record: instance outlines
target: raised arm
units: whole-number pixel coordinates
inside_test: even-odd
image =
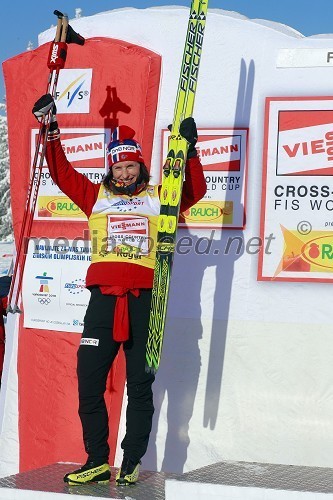
[[[52,179],[62,191],[66,195],[89,217],[98,195],[99,185],[93,183],[85,176],[75,170],[67,159],[64,152],[60,141],[60,137],[52,138],[52,135],[48,141],[46,152],[46,159]]]
[[[42,119],[53,107],[53,112],[51,120],[45,157],[47,162],[52,179],[62,191],[66,195],[89,217],[98,195],[99,185],[93,183],[85,176],[75,170],[67,159],[62,147],[60,139],[60,133],[56,117],[56,108],[52,97],[49,93],[39,99],[34,105],[33,112],[37,119]]]
[[[205,179],[202,166],[199,158],[196,156],[187,160],[185,171],[185,182],[184,180],[182,195],[180,208],[180,212],[184,212],[203,198],[207,190],[206,180]]]
[[[180,212],[185,211],[203,198],[206,192],[207,188],[202,166],[195,147],[198,137],[196,124],[193,118],[189,117],[182,122],[179,129],[180,134],[186,139],[189,144],[187,156],[187,160],[185,170],[185,179],[183,187],[180,210]]]

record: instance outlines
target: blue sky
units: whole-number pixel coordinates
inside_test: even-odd
[[[37,35],[56,22],[53,12],[55,8],[68,14],[70,18],[75,17],[75,8],[82,8],[82,14],[86,16],[112,9],[126,7],[146,8],[151,6],[172,5],[190,6],[190,0],[172,0],[168,1],[158,0],[111,0],[97,0],[93,2],[89,0],[58,0],[54,2],[48,2],[44,0],[36,0],[29,2],[6,0],[1,7],[2,13],[2,23],[0,33],[0,52],[1,62],[26,50],[29,40],[37,47]],[[307,36],[320,33],[333,33],[333,23],[331,14],[332,8],[332,0],[209,0],[209,7],[235,11],[245,15],[250,18],[259,18],[271,20],[287,24]],[[1,71],[0,86],[0,98],[1,101],[5,93]]]

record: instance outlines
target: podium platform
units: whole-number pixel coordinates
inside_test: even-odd
[[[226,461],[198,469],[184,474],[175,478],[167,478],[165,484],[166,500],[207,500],[211,499],[232,500],[333,500],[333,469],[326,468],[285,465]]]
[[[68,486],[63,481],[63,477],[69,470],[77,468],[78,464],[68,464],[58,463],[34,470],[10,476],[0,479],[0,500],[69,500],[69,498],[82,500],[93,498],[119,500],[165,500],[165,479],[177,476],[174,474],[140,471],[140,480],[136,485],[117,487],[113,479],[108,485],[102,485]],[[112,479],[116,477],[117,468],[112,467]]]
[[[181,475],[141,471],[139,482],[133,486],[117,487],[113,480],[107,485],[68,486],[63,481],[63,475],[77,464],[55,464],[35,470],[10,476],[0,479],[0,500],[69,500],[69,495],[74,499],[89,499],[93,498],[119,500],[278,500],[333,500],[333,469],[327,468],[294,466],[271,464],[236,462],[225,461],[198,469]],[[116,477],[117,468],[112,467],[112,479]]]

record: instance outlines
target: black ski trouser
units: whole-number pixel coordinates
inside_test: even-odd
[[[82,424],[85,449],[88,455],[88,459],[97,462],[108,462],[109,455],[108,434],[109,436],[108,415],[104,398],[107,375],[122,343],[113,341],[112,330],[116,297],[111,295],[103,295],[97,286],[91,289],[91,296],[84,321],[84,329],[80,346],[78,352],[78,364],[77,368],[79,388],[79,414]],[[127,392],[128,400],[126,415],[126,434],[121,444],[124,454],[137,463],[145,453],[147,449],[154,411],[152,390],[151,386],[155,378],[153,374],[145,373],[145,355],[151,300],[151,289],[140,290],[140,296],[136,297],[129,293],[128,301],[130,320],[130,339],[123,343],[126,360]]]

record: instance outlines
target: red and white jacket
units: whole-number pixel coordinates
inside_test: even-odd
[[[75,170],[67,159],[63,150],[60,138],[47,142],[46,159],[52,179],[58,186],[89,218],[98,196],[100,184],[94,184],[85,176]],[[152,288],[154,270],[136,264],[120,262],[97,262],[90,265],[87,272],[86,286],[119,286],[131,289],[144,288]],[[206,192],[206,184],[201,163],[198,157],[187,160],[185,171],[186,178],[183,187],[180,211],[185,211],[200,200]]]

